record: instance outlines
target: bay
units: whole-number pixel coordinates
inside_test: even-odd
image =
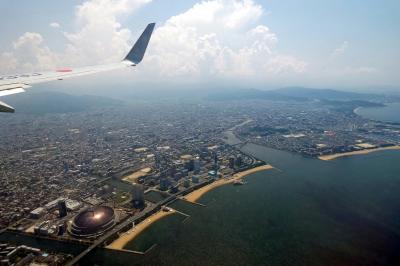
[[[363,117],[370,119],[383,121],[400,123],[400,103],[390,103],[392,104],[388,104],[384,107],[380,107],[366,108],[362,107],[355,109],[355,113]]]
[[[184,220],[172,217],[161,220],[137,237],[129,246],[144,249],[154,244],[158,245],[145,255],[135,256],[128,254],[119,254],[118,260],[113,252],[98,250],[84,259],[83,263],[105,265],[196,265],[400,265],[400,185],[400,153],[396,151],[379,152],[361,156],[345,157],[332,161],[322,161],[247,143],[242,150],[276,166],[276,170],[260,172],[247,177],[247,184],[243,186],[235,186],[229,185],[218,188],[204,195],[199,201],[208,207],[201,207],[179,201],[173,207],[190,215],[190,219]]]

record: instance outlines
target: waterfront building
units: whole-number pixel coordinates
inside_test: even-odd
[[[66,229],[67,227],[65,222],[58,225],[58,233],[56,233],[60,236],[63,235],[66,231]]]
[[[217,173],[219,169],[218,158],[217,153],[214,153],[214,168],[213,166],[215,173]]]
[[[70,199],[66,199],[66,204],[67,210],[71,211],[75,211],[79,209],[81,207],[81,203],[78,201]]]
[[[67,216],[67,209],[66,202],[65,200],[61,200],[59,201],[58,202],[58,207],[59,217],[61,218]]]
[[[193,171],[197,172],[200,171],[201,167],[200,158],[198,157],[197,156],[194,160]]]
[[[181,179],[183,177],[183,173],[181,172],[177,172],[174,176],[174,180],[177,181]]]
[[[45,213],[45,209],[42,207],[38,207],[40,208],[37,208],[31,211],[30,213],[30,217],[34,219],[38,219],[42,217]]]
[[[190,183],[189,179],[185,179],[183,184],[185,188],[186,188],[190,187]]]
[[[58,198],[46,204],[45,207],[48,211],[49,210],[53,209],[57,207],[59,201],[65,201],[65,198],[61,197],[59,198]]]
[[[216,178],[217,176],[217,172],[213,170],[212,170],[208,172],[208,175],[211,177]]]
[[[189,160],[185,162],[185,167],[187,171],[193,171],[194,169],[194,160],[192,159]]]
[[[134,207],[137,208],[141,208],[143,207],[145,202],[144,201],[144,188],[142,185],[138,184],[134,184],[132,190],[132,202]]]
[[[160,190],[164,191],[168,190],[169,184],[169,180],[166,178],[161,178],[160,181]]]
[[[68,232],[72,235],[76,237],[87,238],[94,238],[99,236],[103,234],[114,226],[116,221],[116,217],[113,208],[106,206],[96,206],[85,210],[81,212],[76,216],[74,218],[71,224],[68,229]]]
[[[234,169],[235,165],[235,158],[233,157],[229,157],[229,168]]]
[[[179,192],[179,184],[178,183],[176,184],[172,185],[170,189],[170,193],[174,194],[178,192]]]
[[[169,170],[169,175],[174,176],[176,173],[176,166],[174,165],[172,165]]]
[[[243,160],[241,156],[238,156],[236,159],[236,166],[240,167],[241,165],[242,167],[243,161]]]
[[[195,183],[199,183],[199,177],[195,175],[193,175],[192,178],[192,182]]]

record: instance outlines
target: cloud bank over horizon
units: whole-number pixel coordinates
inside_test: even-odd
[[[143,82],[149,78],[161,82],[194,84],[199,82],[222,83],[229,81],[237,84],[251,82],[251,84],[295,84],[309,81],[318,76],[324,77],[346,75],[352,76],[373,75],[380,71],[372,66],[343,66],[336,68],[336,62],[349,50],[349,42],[345,41],[326,56],[326,64],[322,69],[305,59],[295,55],[279,52],[279,35],[262,22],[262,17],[266,15],[264,7],[252,0],[209,0],[197,3],[185,11],[170,17],[156,28],[144,61],[137,72],[131,75]],[[51,48],[45,38],[38,32],[26,32],[13,42],[11,49],[0,54],[0,73],[20,73],[53,69],[65,66],[82,66],[118,62],[127,53],[136,37],[129,29],[121,24],[122,17],[134,15],[141,9],[152,2],[152,0],[88,0],[75,7],[73,20],[75,29],[69,32],[65,31],[59,22],[49,23],[50,27],[61,32],[67,41],[64,50],[55,52]]]

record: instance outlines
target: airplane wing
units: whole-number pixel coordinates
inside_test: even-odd
[[[151,23],[146,28],[131,50],[121,62],[112,64],[78,68],[77,69],[65,68],[50,72],[37,72],[29,74],[17,75],[11,75],[0,77],[0,97],[23,92],[28,88],[30,88],[33,84],[58,80],[62,80],[67,78],[93,74],[95,73],[135,66],[141,62],[143,58],[152,34],[156,23]],[[7,112],[14,113],[14,108],[0,101],[0,112]]]

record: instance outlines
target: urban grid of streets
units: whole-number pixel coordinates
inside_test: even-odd
[[[249,121],[243,126],[235,129],[237,135],[243,142],[250,142],[315,157],[320,155],[353,150],[356,144],[365,143],[378,146],[395,145],[400,142],[400,125],[372,121],[313,102],[292,103],[263,101],[236,101],[232,102],[216,101],[183,102],[166,101],[145,105],[108,107],[82,112],[60,114],[54,113],[41,115],[19,114],[0,116],[2,126],[0,130],[0,176],[2,185],[0,192],[0,227],[4,228],[28,215],[33,210],[60,197],[68,198],[80,201],[100,194],[99,187],[92,184],[127,169],[139,169],[150,166],[153,170],[142,182],[148,187],[160,187],[160,180],[168,175],[168,165],[187,154],[200,157],[203,174],[212,169],[213,153],[218,154],[218,159],[222,165],[232,156],[241,156],[239,152],[223,142],[224,132],[244,121]]]

